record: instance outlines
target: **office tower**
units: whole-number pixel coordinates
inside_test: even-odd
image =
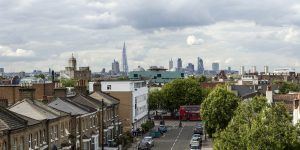
[[[178,70],[182,70],[182,62],[181,58],[178,58],[177,63],[177,68]]]
[[[4,68],[0,68],[0,76],[3,76],[4,74]]]
[[[197,63],[198,67],[197,65],[197,70],[199,74],[203,74],[204,70],[203,60],[199,57],[198,58]]]
[[[231,71],[231,67],[228,67],[227,71],[228,70],[230,73]]]
[[[190,63],[189,62],[186,68],[189,73],[193,73],[194,71],[194,64]]]
[[[257,72],[256,67],[257,66],[252,66],[251,74],[252,73],[256,73]]]
[[[245,67],[243,66],[240,67],[240,72],[239,73],[240,75],[244,75],[245,73]]]
[[[122,53],[122,65],[123,71],[126,76],[128,75],[128,65],[126,51],[126,46],[124,41],[124,43]]]
[[[105,68],[102,68],[101,73],[106,73],[106,72]]]
[[[169,62],[169,69],[170,71],[173,67],[173,62],[172,58]]]
[[[264,66],[264,73],[267,74],[269,73],[269,67],[268,66]]]
[[[215,62],[213,62],[212,65],[212,70],[216,72],[220,71],[219,70],[219,63]]]
[[[112,72],[115,74],[119,74],[120,72],[119,66],[119,62],[115,60],[114,60],[112,64]]]

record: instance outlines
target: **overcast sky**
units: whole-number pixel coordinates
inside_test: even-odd
[[[0,0],[0,67],[4,67],[6,71],[31,71],[35,69],[46,70],[52,68],[58,71],[63,69],[72,53],[77,57],[79,66],[90,66],[93,72],[99,72],[104,66],[107,70],[111,69],[111,62],[115,59],[121,62],[121,51],[124,40],[126,42],[129,67],[130,71],[140,65],[145,68],[152,65],[167,66],[169,59],[177,60],[178,57],[182,58],[185,67],[188,62],[196,63],[197,57],[204,59],[205,69],[211,69],[211,62],[219,62],[221,68],[231,67],[238,70],[240,65],[244,65],[248,69],[255,64],[258,70],[262,70],[264,65],[272,67],[293,67],[300,72],[300,0],[219,0],[215,1],[209,0]]]

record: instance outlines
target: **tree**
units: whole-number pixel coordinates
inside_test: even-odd
[[[37,74],[39,75],[35,75],[34,77],[43,79],[44,80],[46,78],[44,74]]]
[[[172,112],[177,109],[182,105],[197,105],[201,104],[203,97],[202,89],[201,88],[198,83],[195,79],[187,78],[189,79],[177,79],[163,86],[162,91],[164,98],[164,100],[163,107],[168,110]]]
[[[150,110],[154,110],[162,108],[164,108],[163,103],[164,105],[164,95],[162,91],[163,90],[159,90],[158,89],[151,91],[149,94],[149,100],[148,98],[149,104],[149,108]]]
[[[299,92],[300,90],[300,85],[295,83],[287,82],[283,82],[279,89],[280,93],[285,94],[291,92],[289,91],[295,92]]]
[[[214,142],[214,149],[234,149],[232,150],[247,149],[255,150],[264,149],[293,149],[298,145],[297,138],[297,132],[296,128],[292,125],[291,118],[282,104],[268,105],[265,97],[256,97],[250,101],[245,101],[239,104],[234,116],[225,130],[224,130],[219,133],[217,133]]]
[[[73,79],[61,79],[61,82],[64,87],[74,87],[75,86],[77,81]]]
[[[221,86],[219,86],[214,89],[203,102],[201,106],[201,116],[205,121],[205,129],[211,138],[213,134],[219,130],[221,130],[225,129],[234,114],[235,109],[238,107],[238,102],[239,104],[240,100],[234,93],[228,91],[225,87]]]

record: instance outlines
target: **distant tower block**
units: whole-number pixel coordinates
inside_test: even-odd
[[[256,73],[257,72],[256,67],[257,66],[252,66],[252,70],[251,73]]]
[[[240,75],[244,75],[245,71],[245,67],[243,66],[240,67],[240,72],[239,73]]]
[[[170,71],[173,67],[173,62],[172,58],[169,62],[169,69]]]
[[[264,66],[264,73],[267,74],[269,73],[269,67],[268,66]]]
[[[128,65],[126,51],[126,46],[124,41],[124,43],[122,53],[122,67],[123,71],[126,76],[128,75]]]

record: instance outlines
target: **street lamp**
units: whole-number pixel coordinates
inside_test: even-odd
[[[101,137],[102,135],[101,141],[101,145],[102,143],[101,148],[103,150],[104,150],[104,101],[102,98],[101,105],[101,110],[102,108],[101,116],[102,114],[101,121],[101,130],[102,134]]]

